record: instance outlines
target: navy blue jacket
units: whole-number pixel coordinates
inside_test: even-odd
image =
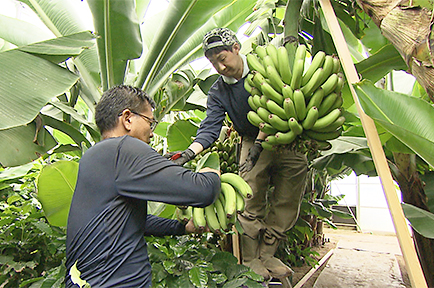
[[[66,247],[67,268],[66,287],[74,287],[69,276],[69,269],[76,263],[82,279],[88,282],[92,287],[149,287],[151,283],[151,268],[146,247],[145,235],[180,235],[185,233],[184,225],[175,220],[166,219],[147,214],[147,201],[163,202],[168,204],[204,207],[214,202],[220,192],[220,179],[216,173],[196,173],[175,164],[160,155],[145,142],[129,136],[105,139],[92,147],[81,157],[77,182],[72,201],[68,219]]]
[[[247,114],[251,109],[247,100],[250,95],[250,93],[245,90],[244,85],[245,77],[234,84],[229,84],[224,82],[221,75],[211,87],[208,93],[206,118],[202,121],[199,129],[198,129],[195,141],[201,144],[206,150],[212,143],[216,141],[220,132],[226,112],[233,123],[235,129],[239,134],[241,136],[247,136],[254,139],[258,135],[259,129],[251,124],[247,118]]]

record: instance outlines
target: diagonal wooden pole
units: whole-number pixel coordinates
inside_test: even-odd
[[[332,6],[329,0],[320,0],[324,15],[339,56],[347,80],[358,111],[377,172],[380,178],[381,182],[388,204],[401,250],[406,264],[406,268],[413,288],[423,288],[427,287],[426,281],[418,259],[414,245],[404,215],[386,159],[375,125],[373,120],[366,115],[362,109],[355,91],[352,85],[360,81],[345,40]]]

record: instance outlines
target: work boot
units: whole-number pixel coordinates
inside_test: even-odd
[[[254,239],[249,236],[243,233],[240,238],[241,240],[241,246],[242,264],[250,268],[257,274],[263,277],[265,281],[268,281],[271,277],[268,271],[259,259],[258,249],[259,247],[259,239]]]
[[[268,271],[271,277],[279,279],[284,278],[290,276],[295,272],[291,268],[286,265],[279,259],[273,256],[278,248],[279,241],[276,237],[264,234],[262,243],[260,243],[259,250],[260,259],[265,267]]]

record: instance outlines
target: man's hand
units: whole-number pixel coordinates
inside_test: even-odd
[[[239,170],[241,172],[249,172],[255,165],[263,149],[261,143],[263,140],[262,141],[257,139],[253,145],[249,150],[248,155],[245,162],[240,165]]]
[[[195,158],[196,155],[194,151],[189,148],[185,149],[187,150],[182,151],[170,152],[165,154],[164,157],[181,166],[182,166],[186,163]]]

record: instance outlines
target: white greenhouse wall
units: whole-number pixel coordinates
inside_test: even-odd
[[[330,188],[330,193],[335,196],[343,194],[346,196],[337,204],[344,206],[356,206],[356,218],[359,230],[363,232],[375,232],[395,234],[395,231],[390,213],[388,207],[387,201],[382,188],[379,177],[370,177],[363,175],[357,177],[353,172],[351,175],[339,180],[332,181]],[[399,190],[397,189],[399,199],[401,199]]]

